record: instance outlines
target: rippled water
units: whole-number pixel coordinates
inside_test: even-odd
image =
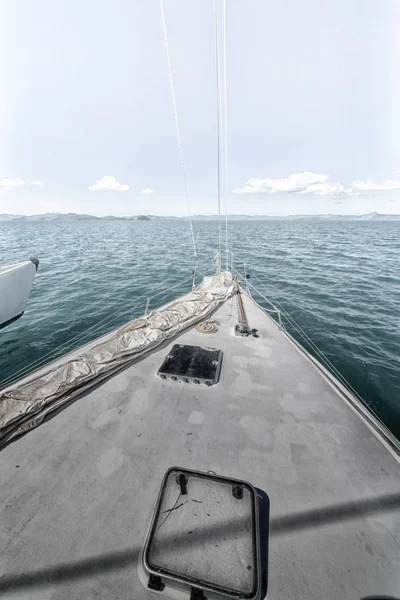
[[[234,265],[242,272],[244,259],[253,284],[286,309],[364,399],[367,404],[400,438],[400,222],[247,222],[230,223],[231,248],[234,254]],[[148,296],[168,285],[178,287],[153,299],[151,306],[157,306],[190,288],[190,280],[193,264],[188,226],[184,221],[152,221],[20,222],[0,223],[0,264],[13,263],[35,255],[41,261],[25,314],[21,319],[0,332],[0,385],[34,367],[90,340],[142,313]],[[217,222],[194,222],[200,258],[198,274],[211,273],[217,237]],[[302,342],[298,332],[287,321],[287,328]]]

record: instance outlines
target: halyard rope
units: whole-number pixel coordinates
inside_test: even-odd
[[[160,0],[165,43],[168,64],[172,101],[174,112],[177,137],[180,159],[181,167],[184,183],[185,193],[187,205],[189,223],[192,240],[194,256],[197,262],[197,252],[195,239],[192,220],[191,211],[186,172],[183,153],[183,149],[181,141],[179,124],[176,101],[170,56],[168,38],[163,0]]]

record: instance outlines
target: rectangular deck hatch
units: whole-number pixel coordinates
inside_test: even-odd
[[[157,373],[162,379],[171,379],[175,381],[181,381],[189,383],[212,385],[218,383],[221,367],[223,354],[221,350],[205,347],[175,344],[163,362]]]
[[[186,589],[189,598],[198,594],[198,598],[245,598],[255,600],[261,598],[260,561],[257,493],[249,483],[209,474],[174,467],[169,470],[164,477],[143,554],[143,565],[152,587],[155,577],[160,586],[159,591],[164,590],[171,598],[171,588]]]

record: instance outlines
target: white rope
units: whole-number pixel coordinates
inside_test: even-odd
[[[164,4],[163,0],[160,0],[163,24],[165,44],[167,57],[170,81],[172,100],[174,112],[178,145],[180,158],[181,167],[184,183],[188,214],[190,228],[195,259],[197,261],[197,252],[193,228],[190,203],[185,166],[183,154],[183,149],[181,141],[179,123],[177,109],[171,63],[167,31],[164,8]]]
[[[217,248],[216,254],[213,260],[213,262],[216,266],[216,272],[218,273],[220,272],[221,262],[221,256],[219,251]]]
[[[225,234],[226,256],[226,270],[229,270],[229,253],[228,220],[228,155],[227,132],[227,38],[226,15],[226,0],[224,0],[223,23],[224,63],[224,71],[223,75],[224,89],[224,162],[225,184]]]
[[[192,289],[193,291],[196,285],[196,281],[197,267],[197,260],[195,260],[194,269],[193,267],[192,276]]]
[[[216,61],[216,106],[217,112],[216,116],[217,126],[217,189],[218,211],[218,237],[217,272],[219,273],[221,269],[221,187],[220,164],[220,86],[219,61],[219,43],[218,20],[217,7],[216,0],[214,0],[215,24]]]
[[[148,300],[152,300],[157,297],[164,295],[172,290],[173,290],[179,287],[185,283],[189,281],[192,281],[192,277],[191,277],[181,281],[180,281],[174,285],[170,286],[169,288],[163,289],[159,292],[156,293],[149,297],[148,296]]]

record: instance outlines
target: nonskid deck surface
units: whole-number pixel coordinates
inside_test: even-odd
[[[400,597],[400,463],[318,371],[249,297],[243,296],[250,327],[258,329],[259,337],[240,338],[232,333],[237,322],[236,298],[228,300],[212,317],[219,322],[218,332],[206,336],[193,328],[85,394],[31,432],[0,451],[0,539],[1,559],[0,597],[45,600],[156,598],[155,593],[141,587],[136,565],[164,473],[175,465],[249,481],[267,493],[270,500],[269,599],[358,599],[375,595]],[[179,343],[217,348],[224,352],[219,384],[210,387],[160,379],[155,373],[178,339]]]

